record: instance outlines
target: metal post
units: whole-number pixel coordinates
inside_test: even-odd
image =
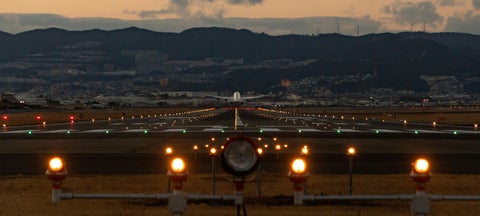
[[[349,157],[349,193],[350,197],[352,195],[353,183],[353,157]]]
[[[260,200],[261,196],[261,177],[262,173],[260,172],[262,172],[261,167],[261,162],[259,162],[257,172],[257,196]]]
[[[212,175],[212,194],[215,195],[216,193],[215,188],[216,190],[216,186],[215,171],[215,156],[212,156],[211,158],[212,160],[210,161],[212,161],[211,165]]]

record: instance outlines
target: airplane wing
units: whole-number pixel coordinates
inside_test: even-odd
[[[220,99],[225,101],[229,101],[233,100],[232,97],[225,97],[213,95],[205,95],[206,97],[210,97]]]
[[[255,99],[270,96],[268,95],[258,95],[256,96],[242,96],[242,99],[247,100]]]

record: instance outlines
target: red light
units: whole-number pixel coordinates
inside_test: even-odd
[[[41,120],[41,116],[36,116],[36,120]]]
[[[74,116],[70,116],[69,119],[73,121],[74,120]]]
[[[8,120],[8,116],[5,115],[3,116],[2,117],[3,120]]]

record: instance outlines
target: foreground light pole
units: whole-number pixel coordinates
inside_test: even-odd
[[[293,183],[294,185],[294,205],[303,205],[304,188],[304,184],[305,184],[308,178],[309,174],[307,170],[307,165],[305,160],[300,158],[296,158],[291,164],[290,169],[288,176]]]
[[[426,215],[429,211],[431,203],[431,201],[428,195],[426,195],[426,184],[430,179],[431,175],[430,166],[428,160],[420,158],[415,161],[412,165],[410,176],[411,176],[416,185],[416,194],[412,201],[411,206],[411,210],[412,214],[418,216],[422,216]]]
[[[211,163],[212,181],[212,194],[215,195],[216,191],[216,182],[215,175],[216,177],[215,164],[215,159],[217,155],[217,151],[215,147],[212,147],[210,150],[209,154],[211,157]]]
[[[353,160],[356,155],[356,149],[353,147],[349,147],[347,150],[347,154],[349,161],[349,195],[352,195],[353,187]]]
[[[261,165],[261,161],[258,162],[257,175],[257,196],[260,200],[261,196],[261,185],[262,181],[261,178],[262,174]],[[257,148],[257,152],[259,156],[260,157],[261,157],[263,153],[263,149],[261,148]]]
[[[165,150],[165,155],[167,163],[167,164],[170,163],[170,160],[173,154],[173,149],[171,147],[167,147]],[[167,192],[170,193],[171,191],[171,181],[169,177],[167,180]],[[168,166],[168,170],[170,168],[169,164]]]
[[[185,211],[187,207],[187,200],[186,196],[182,193],[183,182],[187,179],[188,175],[186,169],[185,162],[180,158],[175,158],[170,162],[169,169],[167,175],[172,182],[174,187],[173,194],[169,197],[168,202],[168,206],[170,210],[174,216],[182,216]]]
[[[54,157],[49,160],[48,167],[45,174],[46,174],[48,178],[51,182],[52,194],[52,202],[57,204],[60,200],[62,191],[61,192],[61,187],[62,181],[66,178],[67,172],[66,165],[63,159],[59,157]]]

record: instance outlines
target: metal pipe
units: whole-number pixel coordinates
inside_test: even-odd
[[[235,196],[233,195],[209,195],[191,194],[186,194],[187,200],[202,201],[202,200],[206,201],[217,200],[235,200]]]
[[[68,199],[165,199],[165,200],[169,198],[171,194],[87,194],[67,193],[61,193],[59,198]]]
[[[415,195],[411,195],[402,194],[398,195],[354,195],[348,196],[334,195],[319,196],[311,195],[305,195],[303,196],[303,200],[309,201],[322,200],[412,200]]]

